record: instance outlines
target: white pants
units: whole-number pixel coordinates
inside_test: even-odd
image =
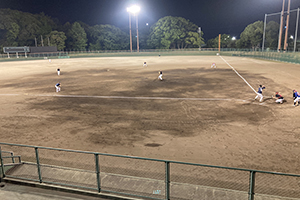
[[[285,99],[278,99],[274,102],[279,103],[283,103],[283,100]]]
[[[60,92],[61,90],[61,88],[60,87],[55,85],[56,91],[56,92]]]
[[[216,68],[216,66],[217,65],[213,64],[212,63],[211,68]]]
[[[57,71],[57,74],[60,75],[60,71]]]
[[[259,97],[261,99],[259,101],[261,102],[263,98],[263,95],[259,93],[257,93],[257,97],[256,95],[255,100]]]
[[[297,97],[294,101],[294,105],[297,101],[299,105],[299,103],[300,97]]]
[[[147,64],[143,64],[143,67],[147,67]]]
[[[162,76],[164,75],[160,74],[158,77],[158,79],[163,80]]]

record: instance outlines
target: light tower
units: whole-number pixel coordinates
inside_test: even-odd
[[[139,52],[139,41],[138,26],[138,14],[140,10],[140,7],[136,5],[134,5],[132,6],[128,8],[127,7],[127,12],[129,12],[129,21],[130,37],[130,49],[132,53],[132,40],[131,25],[131,14],[133,14],[136,18],[136,24],[137,40],[137,52]]]

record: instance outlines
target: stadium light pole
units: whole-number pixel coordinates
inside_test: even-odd
[[[284,48],[284,52],[287,51],[288,43],[287,41],[288,37],[287,39],[288,35],[289,24],[290,10],[290,6],[291,0],[288,0],[288,8],[287,12],[286,27],[285,33]]]
[[[282,9],[281,13],[280,28],[279,32],[278,47],[278,52],[282,51],[281,50],[281,46],[282,32],[283,24],[284,10],[285,0],[283,0]]]
[[[127,7],[127,12],[129,12],[129,21],[130,33],[130,37],[131,53],[132,51],[132,43],[131,28],[131,14],[133,14],[136,18],[136,23],[137,39],[137,52],[139,52],[139,41],[138,26],[138,14],[140,10],[140,7],[136,5],[134,5],[132,6],[128,8]]]

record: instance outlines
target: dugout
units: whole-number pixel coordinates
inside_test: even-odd
[[[29,47],[23,46],[25,47],[3,47],[3,52],[6,53],[7,53],[9,59],[10,57],[10,53],[12,54],[16,54],[16,57],[19,58],[19,54],[24,54],[27,59],[27,53],[31,52],[30,51]]]
[[[15,54],[17,59],[20,56],[24,56],[26,59],[29,55],[29,57],[47,57],[54,56],[58,56],[61,54],[57,51],[57,47],[55,46],[30,47],[25,47],[3,47],[3,50],[5,54],[6,52],[9,59],[11,56],[11,54]]]

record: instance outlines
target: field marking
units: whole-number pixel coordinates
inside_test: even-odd
[[[23,95],[29,96],[44,97],[52,97],[71,98],[92,98],[111,99],[129,99],[148,100],[182,100],[201,101],[236,101],[249,102],[248,100],[238,99],[232,99],[214,98],[183,98],[165,97],[137,97],[119,96],[99,96],[81,95],[68,95],[40,94],[29,94],[27,93]],[[0,94],[0,96],[15,95],[22,95],[20,94]]]
[[[220,57],[230,68],[231,66],[231,68],[244,82],[257,94],[256,90],[248,83],[246,79],[241,76],[229,63],[221,56]]]

